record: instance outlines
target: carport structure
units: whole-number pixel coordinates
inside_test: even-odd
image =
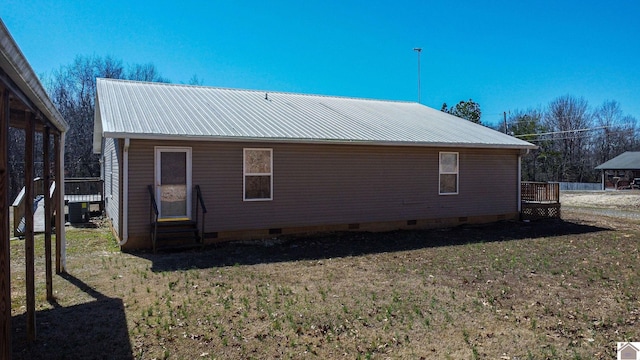
[[[51,221],[55,212],[56,244],[56,273],[64,272],[65,265],[64,196],[63,160],[65,133],[68,129],[68,125],[54,106],[36,75],[2,21],[0,20],[0,220],[2,226],[0,236],[0,359],[11,359],[11,296],[9,198],[9,151],[9,128],[23,129],[25,133],[25,169],[24,180],[27,203],[25,207],[25,242],[27,330],[27,337],[29,341],[35,340],[35,304],[33,211],[35,142],[36,132],[42,134],[42,148],[37,150],[43,153],[43,175],[45,187],[51,191],[45,191],[45,251],[47,299],[53,299],[52,284],[52,230]],[[50,150],[53,141],[53,155]]]
[[[605,190],[609,188],[618,189],[636,189],[640,188],[640,151],[627,151],[611,159],[594,168],[597,170],[602,170],[602,189]]]

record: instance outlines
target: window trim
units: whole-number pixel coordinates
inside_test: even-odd
[[[460,159],[459,152],[449,152],[445,151],[443,152],[439,152],[439,176],[438,189],[439,195],[459,195],[459,181],[460,175],[459,177],[460,167]],[[456,175],[456,192],[441,192],[442,175]],[[454,172],[443,171],[442,164],[442,154],[455,154],[456,158],[456,168]]]
[[[272,201],[273,199],[273,148],[243,148],[243,159],[242,157],[243,165],[243,201],[247,202],[264,201]],[[270,180],[270,197],[266,198],[254,198],[246,199],[246,180],[248,176],[269,176]],[[270,173],[248,173],[246,166],[246,156],[248,151],[269,151],[269,161],[270,159],[269,167]]]

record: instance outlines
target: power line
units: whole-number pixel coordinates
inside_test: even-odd
[[[519,135],[515,135],[513,136],[519,138],[522,137],[536,136],[551,135],[569,133],[573,133],[589,131],[597,130],[606,128],[606,126],[602,126],[604,127],[588,128],[572,130],[558,131],[541,133],[523,134]]]
[[[606,129],[614,127],[614,125],[611,125],[607,126],[602,126],[590,128],[587,128],[571,130],[555,131],[542,133],[538,133],[524,134],[514,135],[514,137],[518,138],[538,136],[553,135],[558,134],[575,133],[591,131]],[[634,130],[630,128],[626,128],[628,129],[623,129],[611,131],[611,133],[624,132]],[[629,125],[632,123],[627,123],[625,124],[620,124],[615,126]]]
[[[531,139],[526,139],[526,141],[531,142],[544,142],[548,141],[565,140],[572,140],[587,139],[592,138],[592,136],[584,133],[575,136],[555,137],[557,136],[547,138]],[[613,135],[615,134],[619,134],[626,133],[630,130],[620,130],[616,131],[610,131],[609,134]]]

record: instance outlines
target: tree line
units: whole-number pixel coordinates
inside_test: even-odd
[[[593,109],[584,98],[566,95],[552,100],[545,108],[537,109],[517,110],[509,113],[508,117],[492,128],[538,145],[538,149],[533,150],[522,158],[522,178],[527,181],[597,182],[600,178],[594,167],[626,151],[640,150],[640,130],[635,118],[623,112],[619,103],[615,100],[607,101]],[[156,82],[169,82],[152,63],[124,65],[122,60],[106,56],[77,56],[70,64],[64,65],[49,74],[41,75],[41,80],[62,116],[70,125],[65,144],[65,177],[100,177],[100,159],[92,150],[96,87],[96,77]],[[9,136],[10,186],[11,198],[15,197],[24,184],[24,130],[11,128]],[[470,99],[449,107],[445,103],[440,110],[482,125],[480,105]],[[35,174],[42,174],[42,154],[37,154],[35,165]],[[187,83],[194,85],[203,85],[195,74]],[[36,147],[41,148],[42,140],[41,135],[36,135]]]
[[[624,113],[619,103],[614,100],[608,100],[593,108],[584,98],[566,95],[554,99],[543,109],[518,110],[509,114],[507,121],[497,126],[496,130],[504,132],[537,145],[538,149],[532,151],[522,158],[522,180],[534,181],[599,182],[601,178],[600,172],[593,168],[627,151],[640,151],[640,130],[636,118]]]
[[[64,65],[48,74],[40,75],[40,79],[57,109],[70,126],[65,138],[65,177],[100,177],[100,157],[93,153],[93,130],[95,106],[96,84],[96,77],[156,82],[171,82],[161,74],[153,63],[125,65],[122,60],[107,56],[77,56],[70,64]],[[10,195],[13,199],[24,185],[24,149],[25,135],[24,130],[11,128],[9,134]],[[42,154],[37,151],[34,167],[35,174],[42,175],[43,167]],[[42,149],[42,134],[36,134],[36,149]],[[195,75],[189,80],[189,84],[201,85],[200,79]]]
[[[640,151],[640,131],[636,118],[623,112],[620,104],[614,100],[606,101],[593,109],[584,98],[567,95],[552,100],[546,107],[539,109],[517,110],[512,112],[492,128],[496,130],[535,144],[539,147],[522,157],[522,180],[535,181],[600,182],[600,173],[593,168],[627,151]],[[461,102],[449,108],[445,102],[440,110],[482,125],[480,105],[471,99]]]

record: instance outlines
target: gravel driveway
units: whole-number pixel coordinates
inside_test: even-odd
[[[560,198],[562,209],[577,213],[606,216],[636,220],[640,220],[640,191],[623,190],[621,191],[566,191],[561,193]]]

